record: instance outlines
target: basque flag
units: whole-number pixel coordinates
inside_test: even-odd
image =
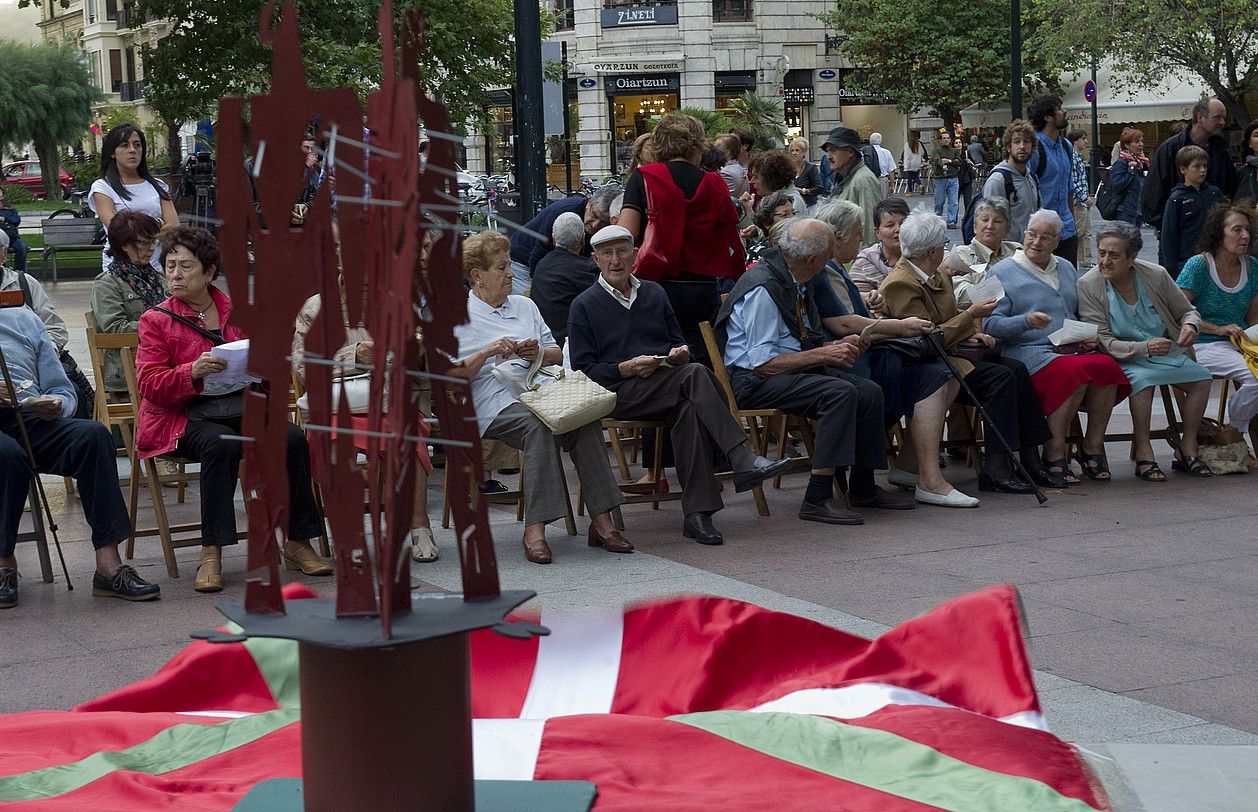
[[[1109,803],[1076,749],[1047,732],[1026,655],[1015,590],[1003,585],[961,597],[869,641],[802,618],[710,596],[669,599],[599,616],[541,615],[552,635],[524,642],[481,631],[471,637],[476,778],[588,780],[598,785],[597,810],[1108,810]],[[230,809],[257,781],[301,775],[296,644],[260,639],[228,644],[192,643],[154,676],[66,712],[46,711],[0,717],[0,802],[14,809]],[[308,590],[290,586],[287,597],[310,597]]]

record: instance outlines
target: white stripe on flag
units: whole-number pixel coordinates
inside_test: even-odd
[[[176,712],[179,715],[200,716],[224,718],[230,718],[232,719],[255,715],[253,712],[249,712],[226,710],[204,710],[202,711],[190,712],[186,711]]]
[[[836,688],[819,688],[799,690],[749,709],[752,712],[778,712],[819,715],[840,718],[858,718],[867,716],[885,707],[911,705],[941,707],[956,707],[939,699],[911,689],[881,683],[867,682]],[[1033,711],[1023,711],[998,719],[1009,724],[1043,730],[1048,730],[1043,715]]]
[[[473,742],[474,778],[480,780],[533,780],[541,743],[545,722],[540,720],[512,719],[478,719],[473,720]]]
[[[618,680],[623,636],[623,613],[589,615],[559,614],[542,616],[541,623],[550,629],[550,634],[540,638],[533,676],[520,714],[521,718],[542,720],[557,716],[605,713],[610,712]]]

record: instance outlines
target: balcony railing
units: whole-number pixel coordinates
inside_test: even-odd
[[[119,91],[122,102],[138,101],[144,98],[146,82],[142,80],[138,81],[123,83]]]
[[[752,0],[713,0],[713,21],[718,22],[744,22],[753,20]]]

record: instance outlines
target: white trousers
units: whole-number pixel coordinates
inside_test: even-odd
[[[1240,351],[1228,341],[1197,343],[1194,347],[1198,361],[1216,376],[1229,378],[1242,384],[1240,389],[1232,394],[1228,402],[1228,423],[1243,432],[1247,431],[1251,420],[1258,412],[1258,379],[1248,365]]]

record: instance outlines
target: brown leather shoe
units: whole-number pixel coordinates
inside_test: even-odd
[[[592,547],[601,547],[609,552],[620,553],[628,553],[634,551],[634,545],[626,539],[617,531],[613,529],[609,536],[604,536],[599,533],[594,526],[590,526],[587,543]]]
[[[201,557],[194,581],[194,590],[201,593],[214,593],[222,590],[221,565],[221,548],[217,546],[203,546]]]
[[[533,563],[542,564],[546,564],[551,563],[552,559],[551,551],[544,537],[540,538],[531,541],[527,538],[523,540],[523,546],[527,560]]]
[[[299,570],[306,575],[332,575],[333,567],[319,556],[308,543],[288,541],[283,545],[282,558],[287,568],[293,570]]]

